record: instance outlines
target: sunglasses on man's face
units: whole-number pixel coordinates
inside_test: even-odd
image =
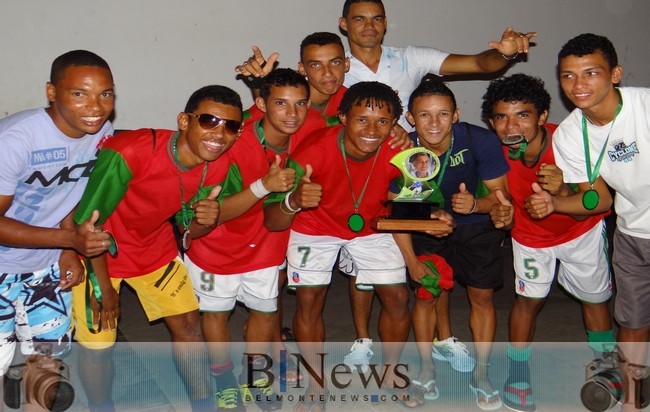
[[[205,113],[198,115],[191,113],[187,113],[187,115],[193,117],[197,118],[200,127],[206,130],[210,130],[215,128],[221,125],[221,124],[225,124],[225,130],[230,134],[235,134],[239,133],[242,123],[242,122],[235,120],[225,119],[215,116],[211,114]]]

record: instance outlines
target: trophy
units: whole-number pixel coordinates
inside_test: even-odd
[[[413,230],[424,231],[429,230],[433,231],[452,230],[445,222],[431,218],[431,213],[444,205],[444,199],[435,179],[441,167],[440,161],[436,154],[422,147],[417,147],[400,152],[391,159],[390,163],[397,167],[402,172],[401,183],[401,189],[398,195],[387,203],[387,216],[378,218],[373,221],[375,229],[380,230],[407,231]]]

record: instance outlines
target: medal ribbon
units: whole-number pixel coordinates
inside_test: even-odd
[[[353,189],[351,177],[347,163],[347,159],[346,152],[344,146],[344,137],[342,132],[339,138],[340,149],[342,154],[344,164],[353,202],[353,205],[355,213],[358,214],[358,210],[361,203],[373,171],[381,148],[381,145],[376,151],[372,165],[365,183],[359,196],[358,199],[355,196]]]
[[[178,173],[180,189],[181,211],[182,223],[186,231],[189,227],[194,214],[190,206],[184,201],[184,187],[181,176],[182,168],[182,163],[179,157],[177,147],[177,142],[179,137],[179,133],[176,133],[173,138],[171,147],[175,165]],[[204,166],[199,184],[198,192],[202,189],[204,180],[207,173],[208,164],[204,161]]]
[[[619,101],[608,133],[596,163],[592,171],[591,166],[591,160],[589,148],[589,144],[587,120],[583,112],[582,121],[582,127],[583,141],[585,153],[587,177],[592,188],[595,181],[599,175],[599,171],[604,155],[609,138],[613,129],[614,123],[622,108],[622,101],[619,90],[617,90],[619,97]]]

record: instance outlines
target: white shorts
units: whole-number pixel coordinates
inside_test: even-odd
[[[278,280],[279,266],[275,266],[239,274],[215,274],[203,270],[191,261],[188,256],[185,256],[185,263],[191,278],[195,293],[199,302],[199,310],[209,312],[222,312],[231,311],[238,300],[252,310],[269,313],[277,312]]]
[[[404,259],[391,234],[375,234],[348,240],[330,236],[314,236],[291,231],[287,253],[288,267],[288,281],[290,287],[329,285],[331,281],[332,270],[340,250],[342,255],[346,255],[350,263],[347,267],[351,273],[346,273],[346,268],[340,268],[344,273],[356,276],[356,285],[381,285],[402,284],[406,282],[406,273]]]
[[[597,225],[579,237],[568,242],[556,246],[544,248],[532,248],[520,244],[513,239],[513,262],[515,274],[515,290],[518,295],[531,298],[545,298],[549,292],[554,279],[556,264],[556,259],[559,260],[558,281],[565,290],[580,300],[589,303],[601,303],[607,301],[612,294],[611,274],[608,259],[608,245],[604,221],[601,220]]]

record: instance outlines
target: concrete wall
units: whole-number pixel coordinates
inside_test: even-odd
[[[44,89],[52,59],[66,51],[79,48],[92,50],[106,59],[113,69],[118,96],[115,124],[117,128],[156,127],[175,128],[176,115],[182,110],[190,93],[205,84],[224,84],[242,93],[245,107],[252,103],[249,91],[235,75],[233,68],[250,54],[250,45],[257,44],[264,52],[280,51],[280,66],[296,68],[299,43],[305,35],[317,31],[338,32],[337,20],[341,12],[342,0],[76,0],[4,0],[0,11],[0,117],[23,109],[47,104]],[[584,32],[592,32],[608,36],[616,45],[625,73],[623,85],[650,87],[650,0],[385,0],[390,27],[384,44],[397,46],[410,44],[435,47],[452,52],[472,54],[486,49],[488,40],[498,40],[505,27],[512,26],[517,30],[540,32],[527,60],[517,64],[507,73],[526,72],[543,78],[554,100],[550,120],[558,123],[568,112],[559,96],[556,73],[556,53],[569,38]],[[450,86],[456,92],[464,121],[480,122],[480,101],[488,82],[484,80],[453,81]]]

